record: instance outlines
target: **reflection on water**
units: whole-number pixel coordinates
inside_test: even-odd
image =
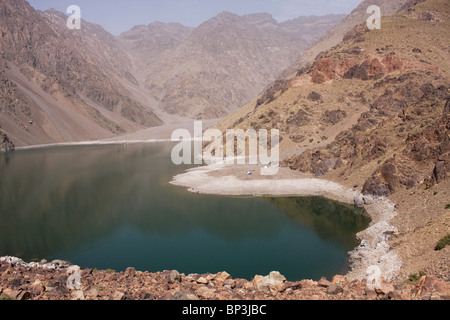
[[[65,259],[84,267],[121,270],[131,266],[141,270],[157,271],[175,269],[187,273],[197,273],[227,271],[235,277],[251,278],[256,274],[267,274],[275,269],[281,272],[289,279],[314,278],[337,273],[345,269],[348,252],[356,246],[355,234],[368,226],[369,219],[353,207],[318,198],[234,198],[190,194],[183,189],[168,184],[172,176],[183,171],[187,167],[175,167],[170,160],[171,144],[165,144],[69,147],[22,151],[10,154],[0,154],[0,255],[16,255],[28,261],[36,258]]]
[[[332,241],[336,241],[347,247],[354,247],[358,245],[355,236],[359,232],[367,227],[370,221],[364,210],[351,205],[342,204],[334,201],[316,197],[291,197],[289,198],[273,198],[267,199],[267,201],[286,213],[295,223],[314,229],[317,235],[323,239]]]

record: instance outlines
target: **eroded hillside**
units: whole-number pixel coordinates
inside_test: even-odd
[[[278,81],[262,95],[218,125],[222,129],[228,128],[279,129],[281,133],[281,152],[284,160],[282,165],[306,175],[335,181],[368,194],[395,200],[400,213],[396,221],[399,232],[393,241],[405,261],[403,272],[418,272],[419,268],[440,269],[448,258],[448,251],[436,252],[433,246],[450,231],[450,220],[448,211],[450,159],[450,33],[450,2],[438,0],[413,1],[394,16],[382,18],[382,29],[369,31],[365,24],[359,25],[345,35],[343,41],[331,49],[319,54],[314,61],[297,71],[294,77]]]
[[[16,1],[2,0],[0,4],[0,28],[2,36],[0,42],[0,56],[2,89],[0,93],[1,126],[19,146],[56,142],[77,141],[81,139],[96,139],[161,124],[161,120],[152,110],[136,101],[118,79],[126,79],[130,82],[135,81],[127,71],[129,63],[128,57],[116,47],[115,39],[99,26],[83,22],[83,29],[79,32],[67,28],[64,14],[52,10],[44,12],[35,11],[25,0]]]

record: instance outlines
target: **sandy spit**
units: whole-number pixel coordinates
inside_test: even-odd
[[[20,147],[16,147],[15,150],[18,151],[28,150],[41,149],[57,147],[83,146],[93,146],[110,145],[143,144],[149,143],[168,142],[172,141],[168,139],[162,139],[140,140],[122,140],[116,139],[118,140],[104,140],[92,141],[78,142],[58,143],[38,145]]]
[[[372,279],[376,281],[381,277],[387,279],[396,280],[402,264],[401,259],[390,247],[388,243],[389,236],[399,231],[388,222],[397,215],[394,203],[387,199],[364,196],[359,192],[331,181],[320,179],[287,178],[274,176],[268,177],[258,177],[242,179],[227,165],[212,165],[194,168],[174,177],[170,184],[187,188],[190,192],[202,194],[210,194],[230,196],[316,196],[323,197],[343,203],[354,204],[364,207],[372,219],[372,223],[368,228],[357,235],[362,244],[349,253],[349,265],[351,270],[346,276],[352,280]]]

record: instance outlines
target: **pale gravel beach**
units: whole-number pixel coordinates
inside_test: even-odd
[[[115,145],[138,144],[165,142],[172,142],[171,136],[174,131],[180,129],[187,129],[193,137],[194,133],[194,121],[184,121],[158,127],[154,127],[130,133],[120,136],[116,136],[104,139],[84,141],[72,142],[49,143],[40,145],[20,146],[14,148],[18,151],[25,150],[38,149],[54,147],[84,146],[97,145]],[[215,118],[214,120],[204,121],[203,126],[204,130],[208,128],[218,121]]]
[[[147,140],[105,140],[91,141],[81,142],[61,143],[47,144],[41,145],[37,145],[22,147],[16,147],[15,150],[18,151],[25,150],[42,149],[56,147],[60,147],[83,146],[94,146],[111,145],[144,144],[163,142],[169,142],[172,140],[166,139],[151,139]]]
[[[379,275],[387,279],[395,280],[402,265],[401,259],[390,247],[387,241],[389,236],[397,232],[396,228],[389,223],[397,214],[394,204],[387,199],[375,199],[371,197],[365,197],[357,191],[328,180],[308,178],[291,178],[295,174],[287,168],[280,168],[279,174],[272,176],[262,176],[258,174],[260,169],[256,166],[210,165],[191,169],[182,174],[175,176],[171,182],[171,184],[187,188],[190,192],[202,194],[211,194],[229,196],[310,196],[323,197],[343,203],[350,204],[358,203],[365,208],[372,220],[369,228],[356,235],[362,240],[360,245],[353,251],[349,253],[349,263],[351,270],[346,276],[350,279],[362,280],[368,278],[368,267],[375,267]]]

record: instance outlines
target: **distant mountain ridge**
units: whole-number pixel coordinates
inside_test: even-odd
[[[0,0],[0,79],[2,86],[0,93],[0,125],[5,135],[17,146],[100,139],[144,129],[180,119],[209,119],[221,117],[235,110],[258,93],[269,83],[309,45],[308,39],[321,37],[324,26],[332,27],[345,16],[334,16],[299,19],[280,25],[269,14],[254,14],[241,17],[225,11],[196,28],[186,27],[180,24],[155,22],[146,26],[137,26],[119,36],[113,36],[100,26],[83,20],[81,30],[69,30],[66,25],[67,15],[56,10],[36,11],[24,0]],[[301,31],[304,25],[313,26],[316,20],[319,28],[310,28],[307,34]]]
[[[256,95],[304,50],[309,46],[309,42],[317,39],[327,30],[343,19],[344,15],[331,15],[323,17],[306,17],[279,24],[270,14],[261,13],[241,16],[228,12],[223,12],[195,28],[185,27],[179,24],[169,24],[155,23],[148,26],[140,26],[122,34],[119,38],[131,54],[140,59],[139,78],[144,80],[140,83],[156,98],[162,102],[161,108],[171,113],[198,119],[207,119],[221,117],[238,108]]]

